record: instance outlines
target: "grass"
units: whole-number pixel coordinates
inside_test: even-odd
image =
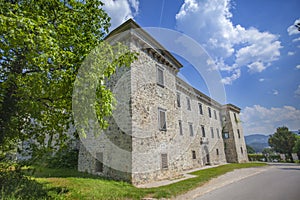
[[[168,185],[155,188],[137,188],[128,183],[106,179],[100,177],[78,172],[76,170],[66,169],[53,169],[34,167],[35,171],[33,175],[27,174],[33,177],[37,182],[42,183],[47,191],[49,196],[54,199],[106,199],[140,199],[144,197],[164,198],[168,198],[182,194],[202,185],[211,179],[236,169],[252,167],[259,167],[267,165],[263,163],[246,163],[242,164],[229,164],[225,165],[198,171],[190,173],[197,176],[196,177]]]

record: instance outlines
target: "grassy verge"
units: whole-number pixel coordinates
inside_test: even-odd
[[[80,173],[74,170],[35,168],[34,179],[43,184],[49,195],[54,199],[128,199],[140,199],[144,197],[153,197],[157,198],[177,196],[202,185],[209,180],[216,177],[231,171],[242,168],[265,166],[267,164],[261,163],[247,163],[243,164],[230,164],[198,171],[192,173],[197,177],[185,180],[165,186],[154,188],[142,189],[144,188],[137,188],[127,183],[105,179],[100,177],[89,175],[84,173]]]

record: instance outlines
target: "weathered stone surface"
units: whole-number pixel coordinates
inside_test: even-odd
[[[130,69],[120,68],[115,76],[109,82],[109,86],[114,91],[118,104],[112,118],[109,119],[110,126],[101,136],[82,143],[87,145],[81,145],[79,156],[78,170],[107,176],[117,179],[125,180],[137,185],[164,179],[172,179],[181,176],[183,170],[198,168],[208,164],[213,165],[229,162],[247,162],[247,155],[241,123],[235,122],[235,118],[239,119],[239,109],[231,104],[223,106],[178,78],[176,74],[181,66],[163,49],[159,49],[157,42],[144,33],[130,29],[129,33],[123,34],[121,38],[127,38],[126,42],[132,50],[139,53],[139,59],[132,64]],[[160,130],[160,110],[163,110],[166,121],[165,130]],[[102,172],[97,172],[97,153],[102,155],[103,168]],[[163,71],[163,85],[157,83],[158,77],[158,68]],[[120,29],[136,27],[135,23],[131,21],[124,24]],[[229,133],[229,139],[223,139],[224,131]],[[180,108],[177,104],[177,94],[180,94]],[[199,102],[202,106],[202,113],[200,113]],[[205,131],[205,137],[202,132],[202,126]],[[182,133],[180,129],[179,120],[181,122]],[[188,101],[190,105],[189,110]]]

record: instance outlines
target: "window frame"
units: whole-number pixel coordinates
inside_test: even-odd
[[[206,126],[202,125],[201,126],[202,137],[206,137],[205,127]]]
[[[189,123],[189,128],[190,136],[194,136],[193,123],[189,122],[188,125]]]
[[[217,133],[217,137],[220,138],[220,133],[219,128],[216,128]]]
[[[187,110],[191,111],[191,100],[187,95],[186,99],[187,103]]]
[[[195,160],[196,158],[196,151],[192,150],[192,159]]]
[[[198,106],[200,115],[203,115],[203,108],[202,103],[198,103]]]
[[[210,127],[211,133],[211,138],[214,138],[214,132],[213,127]]]
[[[237,129],[238,138],[240,139],[241,138],[240,131],[241,130]]]
[[[162,67],[158,65],[155,66],[157,66],[156,69],[156,73],[157,85],[161,86],[162,87],[166,86],[165,85],[164,70],[166,70]]]
[[[178,91],[176,95],[177,107],[181,107],[181,95]]]
[[[158,111],[158,127],[160,131],[166,131],[167,129],[167,113],[166,109],[160,108],[159,106]],[[162,127],[161,114],[162,113],[164,113],[164,124]]]
[[[166,153],[162,153],[161,156],[161,168],[164,169],[168,169],[168,154]]]
[[[208,108],[208,112],[209,118],[212,118],[211,108],[209,106]]]
[[[183,135],[183,129],[182,124],[182,120],[177,121],[179,122],[179,134],[182,135]]]

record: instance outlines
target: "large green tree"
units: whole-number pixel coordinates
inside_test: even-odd
[[[280,153],[287,155],[288,158],[293,162],[292,154],[296,139],[296,135],[290,131],[289,130],[287,127],[279,127],[276,132],[272,135],[270,137],[268,141],[270,146],[277,152]]]
[[[48,147],[56,139],[56,145],[63,145],[67,139],[65,132],[73,122],[72,111],[72,92],[76,76],[82,63],[91,50],[100,45],[107,56],[100,57],[108,67],[98,75],[98,79],[107,80],[115,71],[116,67],[123,65],[129,66],[136,56],[125,49],[118,47],[118,51],[103,41],[110,25],[110,18],[100,6],[104,5],[98,0],[83,1],[79,0],[0,0],[0,100],[0,145],[3,152],[16,144],[16,142],[34,138],[38,142],[44,145],[46,134],[49,142]],[[97,103],[99,124],[102,129],[106,127],[105,117],[111,114],[113,98],[112,92],[101,84],[97,89]]]
[[[298,157],[300,160],[300,135],[297,135],[296,137],[296,141],[294,147],[293,146],[293,151],[295,154],[296,152]]]

